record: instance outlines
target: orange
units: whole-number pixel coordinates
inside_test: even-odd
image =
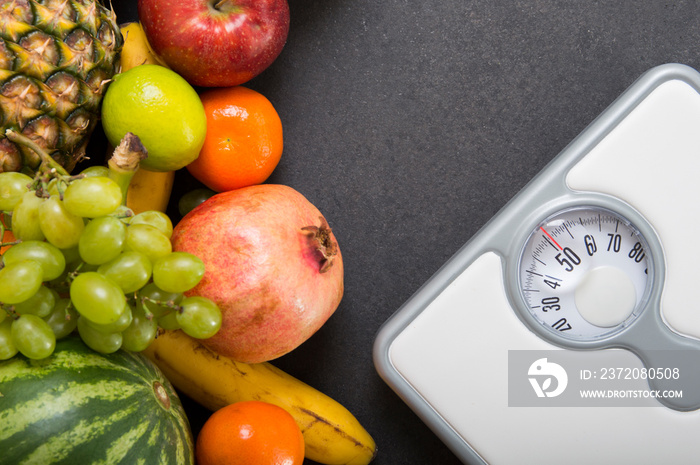
[[[302,465],[304,458],[304,440],[300,429],[292,416],[285,409],[269,403],[258,401],[242,401],[224,407],[214,412],[204,424],[198,435],[195,449],[197,465]]]
[[[221,192],[262,183],[270,176],[280,160],[283,148],[283,135],[282,124],[278,114],[269,100],[260,93],[242,86],[206,90],[200,95],[207,118],[207,131],[204,144],[197,159],[186,167],[195,178],[214,191]]]
[[[5,230],[3,236],[0,240],[0,243],[5,243],[5,244],[14,242],[16,239],[12,232],[9,230]],[[10,246],[3,246],[5,247],[0,247],[0,254],[4,253]],[[2,221],[4,225],[4,220],[0,220],[1,221]]]

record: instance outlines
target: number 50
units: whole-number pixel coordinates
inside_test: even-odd
[[[581,260],[575,252],[566,246],[565,248],[563,248],[561,253],[557,254],[555,257],[556,259],[561,265],[567,267],[564,269],[568,272],[573,271],[575,265],[579,265],[581,262]]]

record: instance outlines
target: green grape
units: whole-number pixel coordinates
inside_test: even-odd
[[[66,298],[62,298],[57,301],[50,314],[46,317],[44,319],[52,330],[57,340],[66,337],[76,329],[79,315],[78,313],[72,305],[70,299]]]
[[[94,271],[80,273],[73,281],[70,286],[70,297],[77,311],[84,317],[97,324],[109,324],[118,320],[124,307],[125,297],[118,285],[108,278]]]
[[[165,213],[153,210],[155,211],[145,211],[138,214],[131,218],[129,222],[130,225],[141,224],[148,224],[155,227],[163,233],[166,237],[171,238],[173,231],[173,226],[171,220]]]
[[[176,318],[181,328],[185,333],[194,338],[203,339],[211,337],[219,331],[222,321],[222,315],[220,310],[214,302],[207,298],[198,296],[184,298],[180,304],[181,310],[176,312]]]
[[[42,268],[38,261],[31,260],[22,260],[5,266],[4,268],[0,269],[0,302],[7,304],[16,304],[24,301],[30,298],[38,291],[42,284],[43,278]]]
[[[97,324],[86,320],[86,323],[95,329],[103,333],[112,333],[121,332],[127,328],[131,324],[133,317],[131,307],[125,302],[123,311],[118,319],[112,323],[106,324]]]
[[[13,340],[11,335],[12,319],[7,319],[0,323],[0,361],[7,360],[11,358],[19,352]]]
[[[147,256],[152,263],[159,258],[172,252],[172,246],[169,238],[154,226],[147,224],[134,224],[127,227],[127,236],[125,249],[139,252]]]
[[[151,277],[152,267],[150,260],[144,255],[138,252],[132,251],[127,251],[122,253],[114,259],[100,266],[97,271],[101,274],[113,280],[121,288],[123,293],[128,294],[137,291],[146,285]]]
[[[103,216],[92,220],[87,224],[79,240],[79,253],[81,258],[88,264],[99,265],[114,259],[120,254],[123,248],[126,237],[126,226],[118,218],[107,216]]]
[[[71,182],[64,195],[64,201],[66,210],[72,214],[81,217],[90,218],[94,218],[111,214],[122,204],[122,191],[118,184],[113,180],[107,177],[101,176],[96,177],[87,177]]]
[[[37,261],[42,267],[44,281],[49,281],[61,276],[65,269],[66,263],[65,257],[61,250],[49,243],[41,241],[31,241],[24,241],[9,248],[3,256],[3,260],[6,265],[19,261],[29,259]]]
[[[17,172],[2,172],[0,175],[0,211],[12,211],[22,198],[24,194],[28,192],[28,185],[32,183],[32,178],[24,174]]]
[[[44,201],[39,208],[39,224],[44,235],[49,242],[60,249],[72,248],[78,244],[80,237],[83,232],[85,225],[82,217],[74,215],[66,210],[64,203],[55,195]]]
[[[85,168],[80,174],[86,177],[109,177],[109,169],[107,166],[96,165]]]
[[[139,297],[142,299],[145,310],[151,313],[157,318],[159,318],[172,310],[174,306],[179,304],[182,300],[184,296],[180,293],[173,293],[164,291],[156,286],[154,283],[149,283],[138,292]]]
[[[123,340],[122,347],[133,352],[139,352],[144,350],[152,343],[156,336],[158,328],[156,320],[152,318],[148,318],[141,305],[137,305],[132,311],[133,318],[131,324],[122,333]]]
[[[60,197],[65,189],[65,182],[61,181],[56,178],[51,179],[46,187],[46,192],[51,196],[55,195]]]
[[[52,354],[55,348],[56,340],[54,333],[46,322],[41,318],[35,315],[21,315],[12,322],[11,335],[15,345],[21,354],[30,359],[42,359],[47,357]]]
[[[206,188],[199,188],[186,193],[180,199],[178,203],[178,209],[180,214],[184,216],[197,206],[216,194],[213,190]]]
[[[132,218],[134,214],[133,210],[125,205],[121,205],[109,216],[114,216],[120,219],[123,223],[128,225],[130,218]]]
[[[159,288],[168,292],[183,293],[195,287],[200,281],[204,275],[205,270],[205,266],[201,259],[194,255],[186,252],[173,252],[158,259],[153,266],[153,281]]]
[[[157,322],[160,327],[167,330],[175,330],[180,329],[180,325],[177,316],[177,310],[171,310],[170,312],[166,313],[161,316],[157,318]]]
[[[80,336],[83,341],[87,346],[96,351],[105,354],[113,353],[120,349],[122,344],[122,334],[118,332],[112,333],[104,333],[97,330],[91,326],[83,316],[78,318],[77,329]]]
[[[40,286],[37,292],[30,298],[14,305],[16,313],[21,315],[28,314],[32,314],[44,318],[50,314],[56,302],[59,297],[57,292],[45,286]]]
[[[45,236],[40,227],[39,220],[39,213],[40,207],[45,201],[45,199],[37,197],[34,192],[26,192],[22,197],[13,210],[12,219],[12,223],[13,233],[16,238],[22,240],[44,240]]]

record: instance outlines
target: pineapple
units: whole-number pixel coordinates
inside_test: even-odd
[[[106,87],[119,67],[119,55],[123,42],[114,11],[103,6],[99,0],[0,0],[0,171],[34,171],[41,162],[35,151],[6,139],[6,130],[10,128],[38,144],[69,172],[85,155],[86,145],[99,117],[100,105]]]

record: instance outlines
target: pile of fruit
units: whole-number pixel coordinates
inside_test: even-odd
[[[176,7],[166,0],[138,0],[139,21],[120,25],[114,12],[98,0],[0,0],[0,109],[2,114],[0,140],[0,439],[0,463],[150,463],[203,465],[219,463],[300,464],[304,458],[326,464],[368,464],[376,454],[375,442],[349,411],[332,399],[271,365],[270,361],[295,349],[317,331],[337,309],[343,296],[343,260],[337,241],[323,214],[292,187],[265,183],[282,157],[282,122],[268,98],[241,85],[266,70],[282,51],[290,25],[287,0],[182,0]],[[183,218],[174,225],[166,213],[177,170],[184,170],[204,186],[178,199]],[[214,412],[195,439],[174,388]],[[108,153],[90,153],[88,141],[99,124],[109,143]]]

